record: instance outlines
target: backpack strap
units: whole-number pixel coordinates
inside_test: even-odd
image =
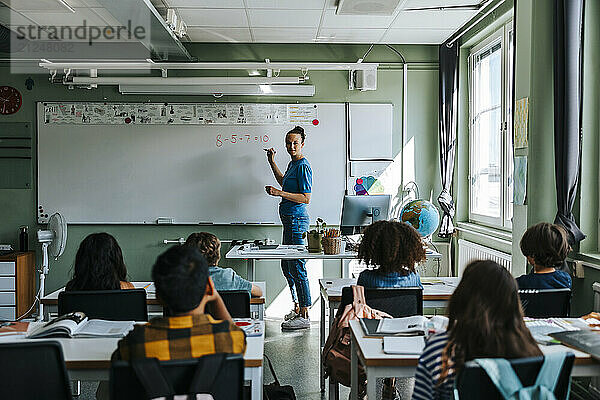
[[[359,285],[352,285],[353,295],[353,306],[355,310],[356,311],[359,305],[366,305],[366,301],[364,293],[364,287]]]
[[[215,381],[217,377],[221,372],[221,369],[225,361],[226,355],[224,352],[202,357],[202,365],[198,363],[192,380],[190,384],[189,394],[207,393],[211,392]]]
[[[502,358],[483,358],[472,360],[479,365],[486,373],[503,397],[505,399],[511,399],[523,386],[520,380],[514,371],[509,361]]]
[[[546,388],[553,393],[560,377],[560,372],[563,366],[566,356],[566,352],[558,352],[545,355],[543,363],[539,371],[536,379],[535,386],[540,386]]]
[[[173,388],[164,375],[160,365],[158,359],[154,358],[132,359],[130,363],[137,378],[144,388],[145,391],[148,398],[152,399],[160,397],[172,398],[175,394]]]
[[[271,362],[269,358],[266,354],[264,354],[264,358],[265,358],[268,364],[268,366],[272,375],[274,379],[274,382],[276,386],[280,386],[280,384],[277,377]]]

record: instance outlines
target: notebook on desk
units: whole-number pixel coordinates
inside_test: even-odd
[[[392,336],[384,336],[383,339],[383,352],[387,354],[395,354],[418,355],[422,353],[425,345],[425,340],[423,336],[402,337]]]
[[[578,330],[576,331],[567,331],[552,333],[548,334],[566,345],[577,349],[589,354],[595,359],[600,360],[600,333],[590,330]]]

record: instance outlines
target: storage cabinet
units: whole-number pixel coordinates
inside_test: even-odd
[[[14,253],[0,257],[0,319],[13,320],[27,312],[33,303],[35,295],[35,253],[31,251]],[[35,311],[31,310],[28,315]]]

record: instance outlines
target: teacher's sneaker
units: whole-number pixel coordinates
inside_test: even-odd
[[[287,321],[284,321],[281,325],[282,330],[294,330],[309,329],[310,327],[310,321],[308,318],[300,317],[302,316],[298,316],[294,318]]]
[[[295,318],[300,315],[294,310],[296,309],[292,309],[289,313],[284,316],[284,321],[288,321]]]

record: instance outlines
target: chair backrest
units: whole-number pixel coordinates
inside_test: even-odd
[[[93,319],[147,321],[148,317],[146,298],[146,293],[144,289],[127,289],[125,290],[76,291],[64,291],[59,293],[58,302],[58,309],[59,315],[75,311],[81,311],[85,313],[88,318]]]
[[[374,309],[385,312],[396,318],[401,317],[423,314],[423,292],[421,288],[417,287],[406,287],[402,288],[365,288],[364,291],[367,305]],[[343,312],[345,306],[353,302],[353,294],[351,286],[347,286],[342,289],[342,296],[340,306],[337,312]]]
[[[503,398],[482,367],[474,362],[470,361],[465,364],[463,369],[456,379],[456,387],[458,391],[460,400],[478,400],[482,399],[491,400],[502,400]],[[544,361],[544,357],[531,357],[529,358],[524,358],[508,360],[521,382],[525,387],[534,385],[539,371]],[[567,353],[554,392],[554,394],[557,400],[566,399],[569,391],[570,376],[573,364],[575,358],[573,353]]]
[[[219,291],[219,293],[232,318],[250,318],[250,293],[247,291]],[[208,310],[211,315],[213,315],[213,311],[209,304]]]
[[[523,289],[519,290],[519,294],[524,311],[524,316],[535,318],[560,317],[568,317],[570,314],[571,289],[567,288],[562,288],[558,289]]]
[[[242,399],[244,372],[244,362],[241,354],[231,354],[226,356],[224,361],[216,376],[210,392],[215,400],[233,400]],[[140,399],[146,399],[146,390],[129,362],[123,361],[112,361],[110,375],[110,398],[114,400],[127,399],[131,400]],[[200,358],[181,360],[163,361],[159,362],[162,374],[177,394],[187,394],[196,373],[197,368],[202,368],[214,355],[209,355]],[[204,379],[200,374],[197,379]]]
[[[47,399],[72,399],[70,386],[66,369],[61,345],[55,341],[39,341],[35,340],[16,343],[0,343],[0,393],[0,399],[20,399],[24,400]]]

